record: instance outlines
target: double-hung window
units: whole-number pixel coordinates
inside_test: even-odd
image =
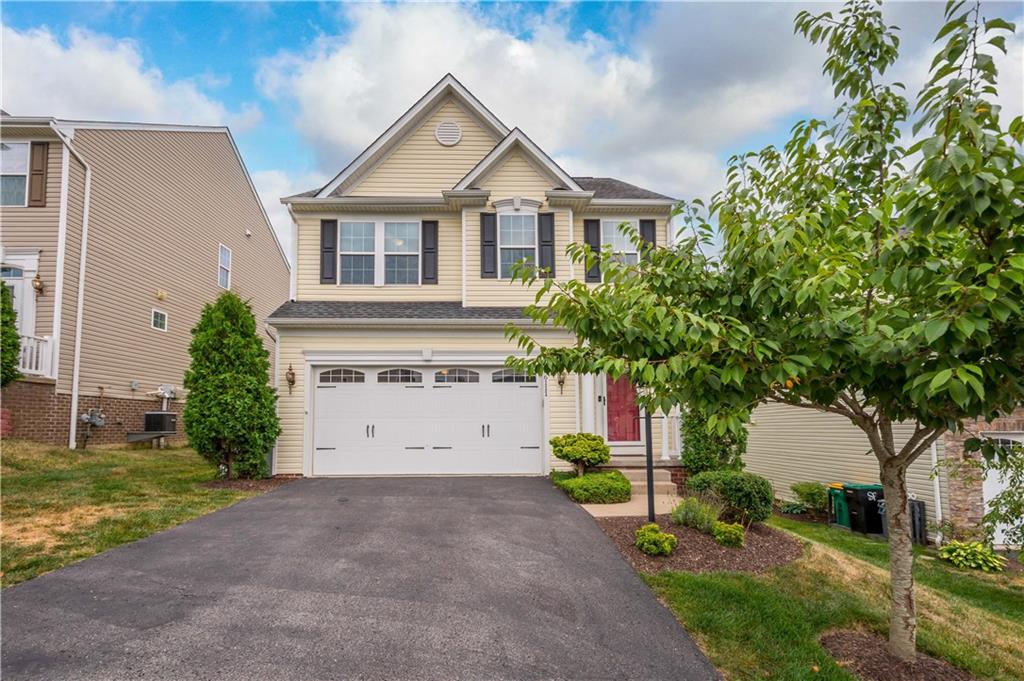
[[[532,213],[503,213],[498,215],[499,221],[498,238],[500,270],[499,274],[500,278],[505,279],[511,278],[514,264],[523,261],[533,264],[537,262],[537,215]]]
[[[602,219],[601,224],[601,245],[610,244],[615,254],[616,259],[626,265],[636,265],[639,261],[639,254],[636,246],[627,234],[623,233],[619,227],[624,223],[629,224],[635,232],[638,228],[638,221],[631,219]]]
[[[30,143],[19,143],[1,142],[0,147],[0,206],[27,206]]]
[[[231,249],[220,243],[218,255],[218,285],[224,289],[230,289],[231,279],[231,266],[232,254]]]
[[[419,221],[344,221],[340,222],[338,283],[344,285],[418,285],[421,280],[421,226]]]
[[[354,284],[373,285],[375,281],[375,222],[340,222],[340,241],[339,284]]]

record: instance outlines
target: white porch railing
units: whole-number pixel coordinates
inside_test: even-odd
[[[19,360],[19,371],[24,374],[29,375],[49,376],[52,364],[52,345],[50,336],[29,336],[24,335],[20,336],[21,344],[21,350]]]

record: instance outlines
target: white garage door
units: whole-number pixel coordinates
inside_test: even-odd
[[[501,367],[462,367],[385,366],[324,368],[315,370],[313,475],[459,474],[542,474],[544,469],[541,444],[543,435],[541,390],[538,379]]]

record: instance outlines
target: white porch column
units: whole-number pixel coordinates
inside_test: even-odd
[[[584,374],[581,378],[581,386],[582,432],[591,433],[596,433],[595,420],[595,398],[596,392],[594,374]]]
[[[670,460],[669,435],[669,431],[672,422],[671,411],[668,413],[663,415],[661,433],[661,460]]]

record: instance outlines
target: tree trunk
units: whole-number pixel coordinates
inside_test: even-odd
[[[584,463],[577,463],[576,466],[577,477],[582,477],[585,473],[585,468],[586,468]]]
[[[914,560],[908,495],[906,485],[906,464],[892,460],[881,462],[880,469],[885,498],[885,506],[890,552],[891,601],[889,650],[903,661],[913,664],[916,659],[916,608],[914,592],[913,564]]]
[[[232,471],[233,465],[233,450],[229,448],[227,452],[226,461],[226,479],[233,479]]]

